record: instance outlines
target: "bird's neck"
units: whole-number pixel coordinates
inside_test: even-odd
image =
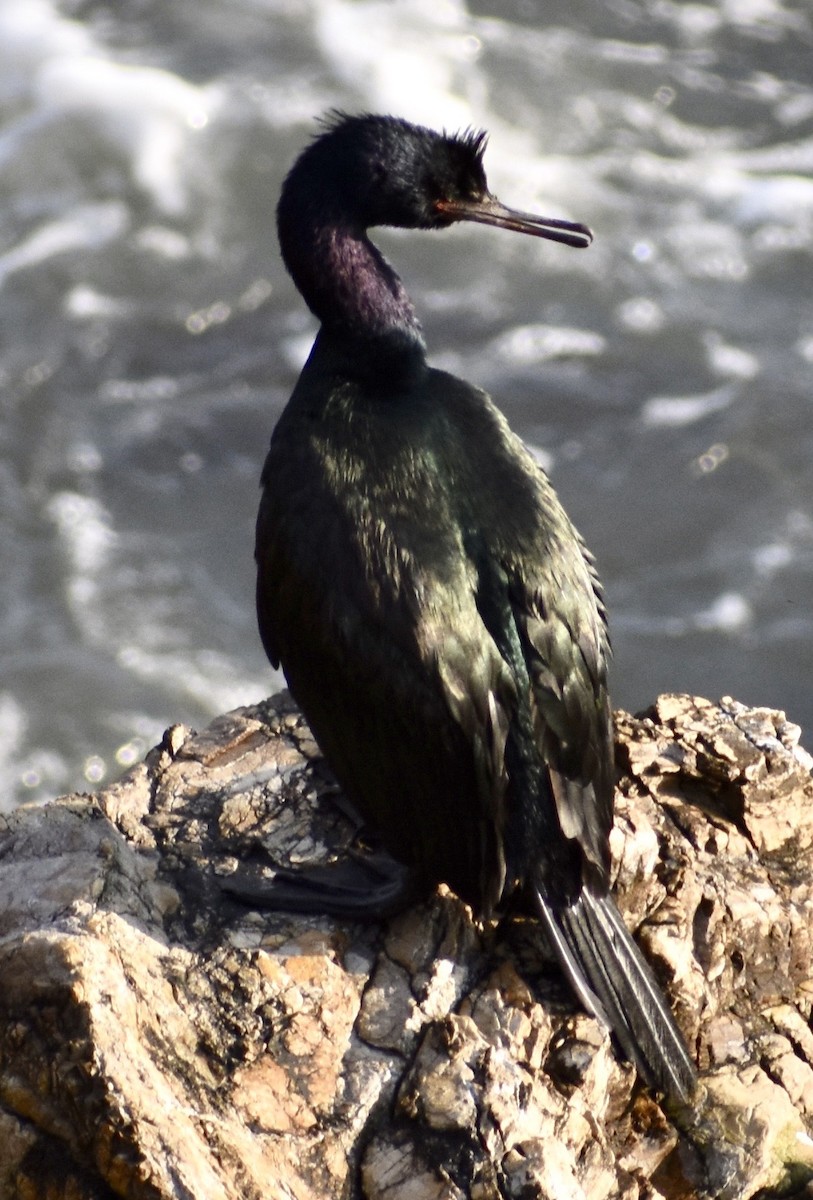
[[[409,348],[423,347],[420,325],[412,303],[398,275],[362,230],[335,223],[325,223],[308,229],[304,218],[280,227],[280,239],[284,261],[299,291],[326,331],[350,338],[399,345]]]

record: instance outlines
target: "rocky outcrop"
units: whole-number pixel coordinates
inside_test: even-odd
[[[681,1198],[704,1194],[732,1197],[803,1195],[813,1175],[813,781],[796,729],[777,712],[669,695],[640,717],[618,714],[619,785],[614,846],[619,903],[661,980],[700,1067],[703,1085],[694,1112],[673,1114],[678,1134],[594,1021],[577,1010],[533,922],[518,919],[482,929],[454,896],[444,890],[388,923],[369,925],[249,910],[220,887],[233,872],[259,888],[274,865],[312,863],[346,853],[357,833],[301,717],[285,694],[258,707],[227,714],[199,735],[175,726],[143,763],[106,791],[0,816],[0,1200],[344,1198],[378,1200]]]

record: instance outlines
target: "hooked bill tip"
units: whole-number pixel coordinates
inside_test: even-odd
[[[586,225],[579,224],[574,226],[572,240],[568,243],[576,248],[588,248],[594,239],[593,231]]]
[[[528,227],[525,231],[577,248],[587,248],[592,243],[594,235],[591,229],[585,224],[562,219],[548,218],[538,218],[536,222],[538,226],[537,230],[531,227],[535,220],[531,216],[528,220]]]

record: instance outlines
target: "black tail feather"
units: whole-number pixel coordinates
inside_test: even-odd
[[[650,1087],[679,1103],[688,1104],[696,1085],[696,1073],[683,1039],[652,972],[628,931],[611,896],[594,896],[585,888],[572,906],[552,906],[534,889],[542,923],[567,977],[584,1006],[613,1032],[624,1052]]]

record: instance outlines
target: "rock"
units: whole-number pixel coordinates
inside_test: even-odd
[[[644,715],[617,715],[619,781],[613,847],[618,901],[663,984],[703,1074],[697,1109],[668,1121],[594,1020],[578,1011],[532,920],[481,928],[446,888],[388,923],[371,925],[247,910],[220,889],[232,871],[260,886],[276,865],[314,864],[346,853],[357,833],[300,715],[286,694],[220,718],[199,736],[176,726],[136,769],[99,795],[70,797],[0,817],[0,1200],[156,1200],[289,1197],[295,1200],[460,1200],[505,1197],[546,1200],[802,1196],[813,1178],[813,765],[783,713],[667,695]]]

